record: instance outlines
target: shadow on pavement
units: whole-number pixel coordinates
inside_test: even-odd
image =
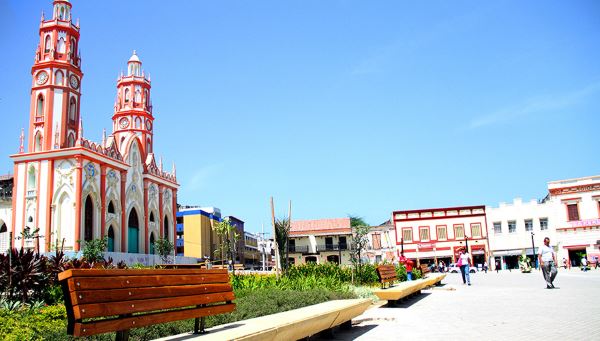
[[[430,293],[422,293],[420,294],[411,296],[407,298],[394,302],[390,302],[386,305],[381,308],[408,308],[414,304],[425,298],[430,295],[432,294]]]
[[[329,340],[327,341],[336,340],[353,340],[368,332],[378,325],[366,325],[362,326],[360,325],[355,325],[351,329],[347,330],[336,330],[333,335],[333,337],[322,337],[318,336],[317,338],[309,338],[309,340],[314,341],[320,341]]]

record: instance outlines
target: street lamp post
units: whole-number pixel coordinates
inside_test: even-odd
[[[537,268],[537,260],[535,256],[535,251],[534,236],[534,232],[531,232],[532,250],[532,254],[534,261],[534,266],[536,270]]]
[[[403,242],[403,238],[401,238],[401,255],[403,255],[404,251]]]
[[[469,252],[468,245],[468,238],[465,234],[465,242],[466,252]]]

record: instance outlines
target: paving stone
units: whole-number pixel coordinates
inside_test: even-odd
[[[463,285],[459,274],[449,274],[444,281],[444,286],[426,290],[418,297],[394,307],[376,307],[368,310],[354,320],[355,325],[350,331],[339,331],[334,336],[333,340],[452,340],[456,339],[469,340],[530,340],[534,339],[553,340],[600,340],[600,270],[594,270],[584,273],[577,269],[559,271],[554,285],[559,289],[546,289],[542,274],[538,271],[526,274],[515,271],[510,272],[506,271],[471,274],[472,286]]]

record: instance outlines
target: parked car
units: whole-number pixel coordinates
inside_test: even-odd
[[[460,273],[460,269],[455,263],[451,263],[448,268],[448,272],[451,273]],[[473,267],[470,267],[469,270],[470,273],[475,273],[477,272],[477,268]]]

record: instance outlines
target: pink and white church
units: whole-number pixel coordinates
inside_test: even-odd
[[[171,172],[163,171],[162,160],[157,164],[153,146],[154,119],[150,94],[151,82],[142,69],[142,64],[135,51],[128,62],[126,75],[121,74],[117,81],[117,96],[114,108],[112,133],[107,137],[105,131],[100,144],[84,138],[80,100],[83,75],[79,50],[80,26],[72,22],[72,4],[67,0],[54,0],[51,20],[46,20],[42,14],[39,30],[39,44],[35,53],[35,60],[31,70],[32,78],[28,137],[26,141],[22,129],[19,153],[11,156],[14,162],[14,181],[11,230],[13,246],[38,248],[41,252],[53,250],[57,241],[64,244],[64,249],[78,251],[82,246],[81,242],[108,236],[110,252],[153,253],[153,242],[159,238],[166,238],[173,242],[176,230],[175,220],[178,185],[174,163]],[[16,239],[25,228],[39,229],[39,237],[31,240]]]

